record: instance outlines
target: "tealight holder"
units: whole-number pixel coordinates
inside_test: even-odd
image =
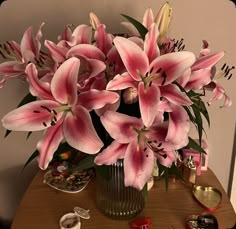
[[[60,227],[60,229],[80,229],[81,227],[81,225],[80,218],[87,219],[91,218],[90,217],[89,210],[85,210],[85,209],[79,207],[75,207],[74,209],[74,213],[68,213],[62,216],[59,223]]]

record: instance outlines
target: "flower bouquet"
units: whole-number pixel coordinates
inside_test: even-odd
[[[155,161],[166,170],[174,167],[182,148],[191,148],[203,153],[205,152],[201,146],[202,134],[204,130],[203,119],[210,122],[206,104],[210,104],[224,96],[223,108],[231,105],[231,100],[226,94],[224,89],[218,82],[219,78],[231,79],[233,67],[224,64],[219,70],[215,65],[224,57],[224,51],[212,52],[205,39],[198,55],[186,50],[183,40],[175,40],[168,36],[168,30],[172,15],[172,10],[169,3],[164,3],[155,18],[151,9],[146,9],[142,23],[126,15],[122,16],[128,21],[122,23],[127,29],[125,33],[112,34],[107,31],[105,26],[93,12],[89,14],[90,25],[82,24],[76,27],[68,25],[56,41],[45,40],[41,46],[42,32],[42,24],[34,37],[31,26],[24,32],[21,42],[9,41],[1,45],[0,54],[4,60],[0,65],[0,73],[2,77],[0,84],[1,88],[8,79],[17,78],[25,81],[29,88],[29,92],[16,109],[11,111],[2,118],[2,124],[8,130],[7,135],[11,130],[18,131],[44,131],[43,135],[37,144],[37,149],[29,160],[37,157],[40,169],[46,169],[53,158],[55,152],[65,145],[69,146],[87,155],[84,160],[91,161],[96,165],[112,165],[119,159],[123,159],[124,163],[125,185],[141,190],[152,174]],[[199,137],[199,142],[192,139],[189,133],[191,124],[195,126]],[[213,93],[212,98],[208,101],[204,100],[206,92]]]

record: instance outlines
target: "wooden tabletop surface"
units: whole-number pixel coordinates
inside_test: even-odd
[[[95,202],[95,195],[96,183],[95,179],[90,182],[86,189],[79,193],[73,194],[64,193],[56,190],[43,183],[44,171],[39,171],[32,181],[25,194],[18,208],[11,229],[55,229],[59,228],[59,220],[65,213],[73,212],[73,207],[78,206],[86,209],[90,209],[91,218],[89,220],[81,219],[82,229],[129,229],[129,221],[112,220],[104,216],[96,209]],[[164,178],[155,182],[154,186],[148,193],[146,206],[140,216],[152,217],[152,224],[150,228],[157,229],[185,229],[185,221],[187,217],[192,214],[199,214],[205,212],[205,209],[200,206],[192,197],[191,190],[179,181],[170,180],[169,188],[166,193]],[[203,172],[197,180],[197,185],[208,186],[212,186],[218,189],[222,192],[222,201],[218,209],[211,213],[217,218],[220,229],[232,228],[236,221],[236,215],[228,198],[221,185],[212,171],[209,169]]]

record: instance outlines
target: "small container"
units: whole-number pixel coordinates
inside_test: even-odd
[[[68,213],[62,216],[59,223],[60,225],[60,229],[80,229],[81,227],[81,225],[80,218],[87,219],[91,218],[90,217],[89,210],[85,210],[85,209],[79,207],[75,207],[74,209],[74,213]]]
[[[205,214],[197,215],[191,215],[187,217],[187,219],[185,223],[186,225],[186,229],[218,229],[218,222],[215,216],[212,215],[207,213],[203,213]]]
[[[183,179],[185,180],[185,184],[190,187],[192,188],[195,185],[196,181],[196,166],[192,155],[188,156],[184,161],[183,168]]]
[[[81,224],[79,215],[76,213],[69,213],[64,215],[63,215],[60,220],[60,229],[79,229],[81,228]]]

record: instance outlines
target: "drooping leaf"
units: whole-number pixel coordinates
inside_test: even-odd
[[[22,100],[18,105],[17,107],[19,107],[31,102],[36,101],[37,97],[33,96],[32,94],[28,93]]]
[[[142,192],[143,195],[145,200],[147,199],[147,195],[148,191],[147,187],[147,183],[146,183],[143,188],[141,192]]]
[[[187,146],[189,148],[191,148],[197,151],[202,153],[207,154],[203,148],[193,139],[190,137],[189,138],[189,142]]]
[[[169,171],[166,167],[164,174],[165,182],[166,191],[168,191],[169,181]]]
[[[200,145],[201,145],[202,136],[202,132],[203,128],[202,119],[200,111],[196,105],[194,104],[191,105],[191,106],[193,110],[195,117],[195,124],[196,122],[198,132]]]
[[[28,132],[26,139],[28,139],[32,133],[32,131]]]
[[[30,156],[26,162],[23,167],[24,170],[25,168],[25,167],[37,157],[39,156],[39,151],[37,150],[35,150],[31,156]]]
[[[57,149],[54,155],[64,153],[65,152],[73,149],[67,142],[63,142],[65,143],[60,144]]]
[[[95,163],[94,164],[94,160],[97,155],[96,154],[94,155],[88,155],[78,163],[79,164],[71,169],[74,171],[81,171],[81,170],[90,168],[94,167]]]
[[[169,174],[172,175],[181,180],[184,181],[183,176],[182,175],[178,169],[178,168],[174,162],[171,167],[169,169]]]
[[[189,108],[190,107],[184,106],[183,107],[187,113],[191,122],[192,122],[194,125],[196,121],[195,118],[191,112]]]
[[[142,39],[144,40],[145,38],[146,33],[148,32],[148,29],[138,21],[135,19],[127,15],[121,14],[121,15],[127,19],[130,23],[132,23],[139,32]]]
[[[210,127],[210,119],[209,114],[206,108],[205,103],[201,100],[199,100],[199,105],[198,103],[199,109],[199,110],[203,115],[205,118],[207,122],[209,127]]]
[[[7,129],[4,137],[5,138],[11,133],[11,132],[12,131]]]

